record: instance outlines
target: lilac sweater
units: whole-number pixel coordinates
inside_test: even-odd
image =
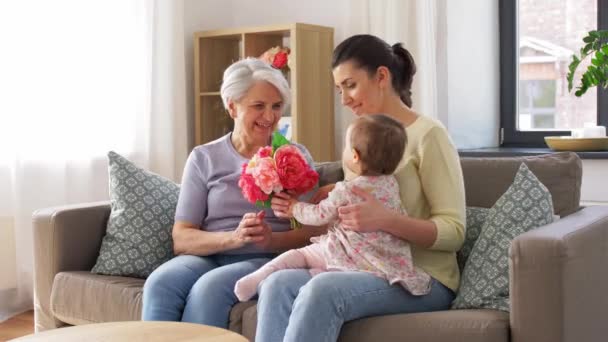
[[[204,230],[210,232],[222,232],[235,230],[244,214],[250,212],[257,212],[261,209],[250,203],[244,198],[238,184],[243,164],[249,161],[237,152],[231,142],[231,132],[215,141],[195,147],[189,156],[184,169],[179,197],[174,220],[187,222],[200,227]],[[276,218],[271,209],[266,209],[265,221],[271,225],[273,231],[289,231],[289,220]],[[247,245],[239,249],[224,252],[223,254],[233,254],[256,253],[262,252],[253,245]],[[308,151],[303,146],[297,145],[306,155],[308,162],[313,163]]]

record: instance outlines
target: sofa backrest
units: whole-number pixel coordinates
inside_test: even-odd
[[[476,157],[461,157],[465,185],[467,206],[491,207],[507,189],[513,181],[520,164],[524,162],[548,189],[552,195],[555,214],[563,217],[577,211],[579,207],[582,176],[582,164],[580,159],[574,152],[563,152],[529,157],[502,157],[498,158]],[[316,163],[316,168],[320,175],[320,186],[342,180],[343,174],[341,167],[341,162]]]
[[[465,184],[467,206],[491,207],[513,182],[516,172],[523,161],[527,166],[548,189],[552,195],[555,214],[562,217],[571,214],[579,209],[582,177],[582,162],[576,154],[571,152],[562,152],[543,155],[526,157],[473,158],[469,157],[462,157],[461,162]]]

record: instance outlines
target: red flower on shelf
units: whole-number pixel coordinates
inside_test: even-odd
[[[280,70],[284,70],[289,69],[291,60],[290,57],[290,49],[286,47],[281,47],[277,46],[268,50],[262,54],[259,58],[260,59],[266,62],[275,68]]]

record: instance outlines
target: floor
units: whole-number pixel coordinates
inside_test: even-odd
[[[34,332],[34,315],[33,311],[28,311],[26,312],[11,318],[5,321],[0,323],[0,342],[4,342],[11,339],[23,336],[30,334]]]

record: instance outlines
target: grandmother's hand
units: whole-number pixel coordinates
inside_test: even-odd
[[[238,226],[232,233],[231,239],[234,243],[234,248],[240,248],[249,243],[253,243],[263,248],[268,246],[270,244],[271,234],[271,227],[264,221],[265,211],[261,211],[257,213],[247,213],[243,215],[243,217]]]
[[[261,223],[264,228],[261,233],[256,236],[262,238],[258,241],[253,243],[262,250],[268,250],[271,244],[272,238],[272,230],[269,224],[264,221],[265,213],[265,211],[261,211],[257,213],[257,217],[262,221]]]
[[[338,210],[339,217],[344,228],[355,231],[364,233],[377,231],[388,225],[387,222],[391,222],[391,220],[394,216],[399,214],[387,208],[371,194],[358,187],[354,186],[351,188],[352,193],[364,199],[364,201],[356,204],[340,207]]]

